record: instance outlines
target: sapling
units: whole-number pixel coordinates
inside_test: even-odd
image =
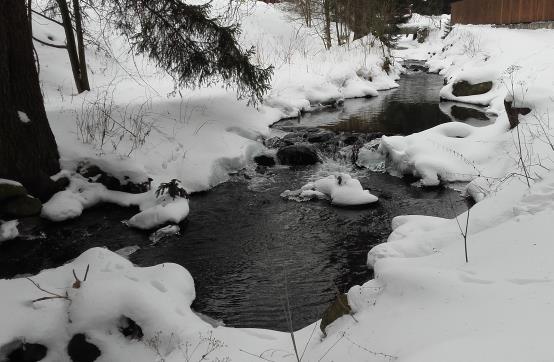
[[[465,262],[468,263],[468,254],[467,243],[468,233],[469,223],[470,209],[468,206],[467,211],[467,216],[466,220],[465,229],[463,228],[462,227],[458,219],[458,216],[454,216],[461,235],[464,241]],[[449,197],[451,208],[454,212],[454,207],[451,198]]]
[[[180,180],[176,179],[173,179],[169,182],[161,183],[155,193],[156,197],[158,198],[164,195],[164,194],[168,194],[173,200],[178,197],[183,198],[188,198],[189,195],[183,187],[181,187]]]

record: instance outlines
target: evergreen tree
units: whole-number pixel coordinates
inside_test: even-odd
[[[273,72],[272,67],[264,68],[251,63],[250,59],[254,52],[253,48],[243,50],[238,43],[239,27],[235,25],[224,26],[217,20],[209,16],[210,4],[200,5],[190,5],[178,0],[104,0],[104,4],[111,5],[115,16],[115,25],[129,40],[135,52],[149,56],[160,67],[175,78],[178,87],[193,87],[197,85],[208,85],[221,80],[228,86],[236,86],[238,98],[248,98],[251,103],[261,100],[270,87],[269,83]]]

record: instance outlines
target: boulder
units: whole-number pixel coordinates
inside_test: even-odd
[[[328,141],[334,138],[335,137],[335,133],[331,131],[318,129],[314,129],[316,130],[312,132],[308,132],[307,137],[308,142],[313,143],[319,143]]]
[[[352,145],[356,143],[360,140],[360,137],[358,135],[352,134],[348,134],[350,135],[343,135],[342,140],[342,142],[346,145]]]
[[[284,165],[290,165],[294,166],[299,165],[311,165],[321,161],[314,147],[310,145],[302,144],[296,144],[294,145],[286,146],[279,149],[277,153],[277,157],[280,163]]]
[[[141,327],[133,320],[127,317],[122,317],[120,321],[119,331],[128,339],[135,340],[142,340],[144,335]]]
[[[326,327],[344,315],[351,314],[352,310],[348,303],[348,299],[346,294],[339,294],[335,300],[324,312],[321,320],[320,327],[321,331],[326,335]]]
[[[101,354],[100,349],[95,345],[87,341],[85,334],[77,334],[72,337],[69,343],[67,348],[67,352],[73,362],[92,362],[96,360]]]
[[[267,139],[264,141],[264,145],[268,148],[279,148],[292,144],[291,142],[288,142],[279,137],[274,137]]]
[[[40,214],[42,208],[42,204],[40,200],[36,198],[26,195],[14,197],[3,201],[0,205],[0,215],[5,215],[12,218],[20,218],[34,216]]]
[[[505,109],[507,113],[509,120],[510,125],[510,129],[512,129],[518,126],[519,124],[519,115],[526,115],[530,113],[532,109],[525,107],[514,107],[512,106],[512,102],[510,101],[505,100],[504,103]]]
[[[485,113],[473,108],[460,106],[454,104],[451,108],[451,115],[456,119],[464,121],[470,119],[475,119],[484,121],[488,121],[489,119]]]
[[[488,92],[492,89],[493,85],[493,81],[481,82],[483,83],[472,84],[464,80],[462,81],[456,82],[453,86],[452,94],[457,97],[470,96],[475,95],[484,94]]]
[[[270,167],[275,165],[276,163],[275,159],[271,156],[267,155],[259,155],[254,157],[254,160],[258,165],[263,166]]]
[[[295,133],[290,133],[285,135],[282,139],[286,144],[287,145],[291,145],[296,143],[305,142],[308,136],[306,132],[293,132]]]
[[[430,29],[428,28],[420,28],[417,32],[416,36],[417,38],[418,43],[424,43],[427,38],[429,37],[430,33]]]
[[[24,186],[15,182],[11,183],[11,182],[4,183],[0,180],[0,202],[10,198],[27,195],[27,191]]]
[[[110,190],[119,191],[136,194],[148,191],[151,187],[151,179],[145,180],[144,182],[138,183],[131,182],[129,176],[124,176],[124,180],[122,181],[106,172],[96,165],[87,163],[83,163],[78,167],[77,172],[90,181],[100,183]]]
[[[47,353],[47,349],[44,345],[32,343],[27,343],[17,340],[0,347],[0,360],[8,362],[37,362],[42,360],[46,357]]]

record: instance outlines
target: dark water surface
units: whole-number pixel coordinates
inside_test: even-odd
[[[368,99],[363,98],[346,100],[344,107],[334,110],[327,110],[305,114],[301,119],[290,119],[279,122],[277,126],[299,126],[320,127],[332,130],[336,132],[362,132],[371,133],[378,132],[388,135],[406,135],[418,132],[452,120],[461,121],[477,126],[484,126],[491,123],[490,117],[484,114],[481,107],[458,104],[451,102],[440,102],[440,91],[443,86],[443,76],[421,72],[408,72],[397,81],[399,87],[391,90],[379,92],[379,96]]]
[[[56,224],[37,221],[37,228],[47,234],[45,239],[11,241],[0,244],[0,277],[9,277],[23,273],[35,273],[42,269],[56,266],[68,261],[92,246],[104,246],[112,250],[135,245],[141,248],[129,257],[136,264],[144,266],[167,262],[179,263],[190,271],[196,283],[197,298],[193,306],[195,310],[233,326],[267,328],[285,330],[286,326],[282,306],[282,295],[289,294],[295,328],[300,328],[320,318],[323,311],[338,290],[343,292],[353,285],[362,283],[373,277],[366,265],[366,256],[372,246],[385,241],[390,231],[391,218],[403,214],[419,214],[450,217],[466,208],[465,203],[455,191],[443,188],[427,189],[412,186],[408,181],[363,169],[357,170],[346,164],[329,160],[320,165],[293,170],[285,167],[270,168],[266,173],[259,173],[252,167],[232,177],[231,181],[218,186],[208,192],[195,195],[190,200],[191,214],[181,225],[181,234],[169,236],[154,244],[149,239],[149,234],[128,228],[121,222],[134,214],[136,210],[107,205],[91,208],[79,219]],[[332,112],[320,112],[300,120],[300,124],[323,125],[330,129],[360,132],[409,133],[450,120],[443,117],[438,104],[438,91],[443,78],[421,73],[405,76],[401,81],[401,88],[384,93],[377,98],[347,101],[343,109]],[[381,200],[367,208],[346,209],[334,207],[324,201],[295,202],[282,199],[279,195],[286,189],[297,189],[310,180],[324,176],[336,171],[349,172]]]

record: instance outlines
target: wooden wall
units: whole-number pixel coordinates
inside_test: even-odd
[[[465,0],[452,3],[452,24],[503,24],[526,23],[540,21],[550,21],[554,20],[554,0]]]

